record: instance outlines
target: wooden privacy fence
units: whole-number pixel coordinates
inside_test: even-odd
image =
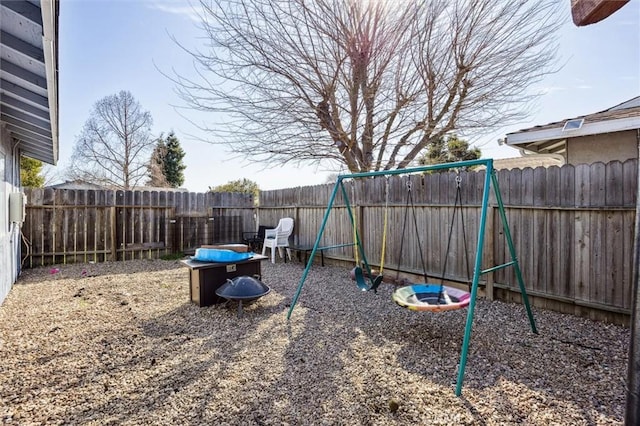
[[[497,175],[510,229],[528,293],[535,297],[533,302],[557,310],[594,314],[591,308],[616,314],[630,313],[632,274],[632,258],[637,180],[637,159],[624,162],[530,169],[498,170]],[[385,187],[389,187],[388,226],[385,255],[385,274],[395,275],[397,271],[423,275],[423,262],[428,276],[439,279],[444,271],[446,280],[468,283],[464,238],[471,268],[474,264],[485,171],[461,172],[461,194],[464,207],[458,211],[454,225],[449,256],[445,258],[457,187],[454,172],[360,179],[347,184],[350,202],[369,263],[380,264],[385,206]],[[259,224],[275,224],[280,217],[287,216],[295,218],[294,242],[298,245],[313,245],[334,185],[315,186],[260,192]],[[497,208],[492,193],[486,227],[483,269],[510,261]],[[321,247],[353,242],[353,231],[343,199],[339,193],[326,226]],[[507,300],[519,298],[514,268],[507,268],[482,275],[490,297],[496,296]],[[353,262],[354,252],[352,246],[328,250],[324,256]],[[411,181],[413,208],[407,201],[407,181]],[[407,213],[409,218],[403,234],[403,227]],[[460,222],[461,212],[464,217],[464,227]]]
[[[60,263],[115,261],[139,258],[156,258],[170,254],[191,252],[203,244],[224,243],[241,241],[243,232],[253,231],[255,227],[253,197],[245,194],[213,193],[195,193],[172,191],[144,191],[45,189],[34,188],[26,191],[28,201],[25,221],[22,228],[23,242],[23,265],[29,267]]]
[[[96,190],[28,189],[27,217],[23,227],[23,265],[28,267],[58,263],[153,258],[169,254],[189,252],[204,244],[243,241],[243,232],[255,231],[258,224],[275,226],[281,217],[289,216],[295,219],[293,243],[300,246],[313,246],[334,185],[321,185],[260,192],[260,207],[255,208],[252,197],[244,194]],[[624,315],[630,313],[635,210],[637,187],[637,159],[624,162],[503,171],[496,172],[508,220],[527,290],[536,304],[555,309],[593,315],[593,309]],[[427,275],[438,280],[443,272],[446,279],[465,284],[468,280],[465,247],[470,266],[474,263],[485,171],[461,172],[461,192],[463,207],[458,211],[454,225],[449,256],[445,259],[456,194],[455,172],[361,179],[346,183],[352,208],[368,261],[373,265],[380,265],[384,216],[387,211],[388,225],[385,253],[385,273],[392,276],[399,272],[423,275],[423,260]],[[508,253],[495,202],[492,194],[486,227],[483,268],[508,262]],[[323,236],[322,246],[353,243],[353,232],[345,202],[339,193]],[[518,299],[517,283],[513,267],[482,275],[488,298]],[[353,246],[327,250],[324,257],[354,263]],[[411,181],[413,208],[407,201],[407,181]],[[385,196],[387,186],[389,190],[388,208]]]

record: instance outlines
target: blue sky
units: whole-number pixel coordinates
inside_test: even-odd
[[[154,119],[153,133],[175,131],[186,154],[185,188],[199,192],[235,179],[248,178],[257,182],[263,190],[324,183],[328,172],[311,167],[301,168],[277,166],[264,171],[262,165],[251,165],[234,157],[224,148],[197,140],[198,130],[171,107],[182,103],[174,93],[173,85],[158,69],[170,73],[172,69],[187,73],[192,69],[190,59],[171,39],[171,34],[186,46],[197,47],[203,44],[186,0],[63,0],[60,6],[59,100],[60,104],[60,158],[58,170],[67,166],[76,138],[96,101],[121,90],[129,90]],[[483,157],[503,158],[518,156],[518,150],[498,146],[497,139],[514,130],[599,111],[640,95],[640,0],[633,0],[609,18],[594,25],[578,28],[570,20],[569,0],[562,0],[566,22],[559,33],[559,60],[563,67],[558,73],[549,76],[533,89],[544,93],[534,106],[530,119],[487,135],[473,142],[482,149]],[[193,115],[196,121],[207,117]]]

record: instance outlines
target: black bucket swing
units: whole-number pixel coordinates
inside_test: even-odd
[[[386,176],[385,187],[385,204],[381,254],[380,267],[378,274],[374,277],[370,269],[368,264],[364,261],[366,267],[368,271],[367,275],[369,276],[370,284],[366,282],[364,271],[360,263],[359,256],[359,250],[360,246],[357,231],[355,216],[355,212],[351,212],[353,225],[354,247],[354,254],[356,265],[351,272],[351,277],[362,291],[367,291],[372,290],[376,292],[383,279],[384,263],[387,231],[388,227],[389,188],[389,178]]]
[[[367,291],[372,287],[366,283],[366,282],[362,266],[361,265],[359,256],[361,248],[360,240],[359,240],[357,231],[356,214],[352,207],[349,207],[349,213],[351,217],[353,234],[353,241],[355,265],[351,272],[351,277],[356,283],[358,287],[363,291]],[[355,200],[355,194],[352,186],[352,200]],[[364,265],[367,267],[369,265]]]
[[[466,262],[468,280],[470,284],[470,272],[463,212],[461,200],[461,178],[458,171],[456,177],[456,196],[450,228],[440,284],[427,283],[427,276],[422,247],[418,237],[418,247],[423,269],[424,284],[414,284],[397,288],[392,294],[392,300],[398,305],[409,310],[418,311],[440,312],[465,308],[469,305],[471,298],[470,290],[466,291],[453,287],[445,286],[444,281],[456,214],[456,209],[460,209],[461,217],[464,253]],[[411,192],[411,182],[410,177],[407,186],[407,207],[411,206],[416,234],[418,236],[418,228],[413,199]],[[408,212],[407,208],[403,227],[398,266],[402,257],[402,249]]]

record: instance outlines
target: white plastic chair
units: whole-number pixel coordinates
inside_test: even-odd
[[[283,256],[282,249],[286,248],[286,253],[291,261],[291,253],[289,248],[289,238],[293,232],[294,222],[293,218],[282,218],[275,229],[269,229],[265,230],[265,238],[263,244],[262,255],[265,255],[267,247],[271,249],[271,262],[275,264],[275,251],[277,248],[281,259]]]

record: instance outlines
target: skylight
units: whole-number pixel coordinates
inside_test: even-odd
[[[584,122],[584,119],[575,119],[571,120],[567,120],[562,130],[563,132],[566,131],[570,131],[577,130],[581,128]]]

